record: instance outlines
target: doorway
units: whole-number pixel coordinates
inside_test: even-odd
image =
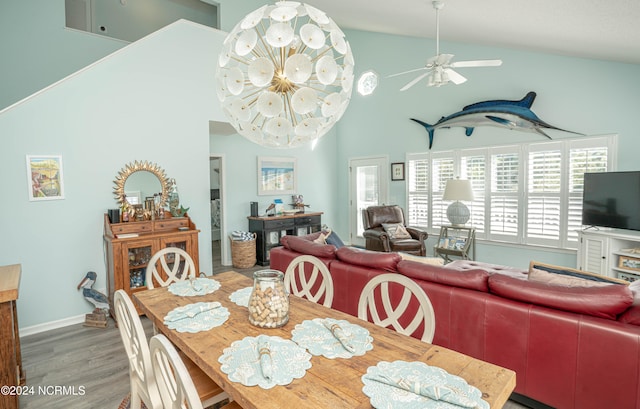
[[[212,156],[210,158],[210,193],[211,227],[211,240],[212,258],[213,274],[225,271],[224,265],[228,263],[226,255],[226,245],[224,239],[224,191],[223,187],[224,183],[223,172],[224,166],[224,160],[223,156]]]
[[[369,206],[380,205],[388,201],[388,181],[389,177],[388,170],[389,164],[388,157],[384,156],[374,157],[351,159],[349,161],[350,178],[349,187],[350,206],[349,207],[349,232],[351,245],[361,247],[365,247],[365,240],[363,236],[364,227],[363,229],[362,211]]]

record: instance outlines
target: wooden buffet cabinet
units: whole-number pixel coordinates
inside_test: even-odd
[[[113,297],[116,290],[123,289],[131,296],[134,292],[146,289],[146,270],[149,259],[159,250],[166,247],[177,247],[186,251],[194,261],[195,271],[199,272],[198,235],[199,231],[189,217],[172,217],[167,213],[166,218],[149,221],[118,223],[112,224],[105,213],[104,218],[104,237],[108,274],[108,293],[111,315],[114,316],[113,307]]]
[[[16,302],[18,298],[18,294],[21,271],[21,266],[18,264],[6,266],[0,266],[0,386],[5,386],[14,387],[25,384],[25,377],[22,365],[20,343],[17,316]],[[19,394],[15,393],[2,393],[0,396],[0,408],[19,408]]]

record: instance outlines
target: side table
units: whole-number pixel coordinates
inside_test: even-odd
[[[453,261],[452,256],[468,260],[475,260],[476,251],[475,246],[475,228],[471,227],[445,226],[441,226],[439,238],[435,248],[435,254],[443,258],[446,263]]]

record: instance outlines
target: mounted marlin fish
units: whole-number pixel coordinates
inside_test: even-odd
[[[429,150],[433,146],[434,130],[440,128],[464,127],[466,136],[470,136],[473,132],[475,127],[482,126],[492,126],[527,132],[537,133],[551,139],[542,129],[550,129],[582,135],[583,134],[555,127],[539,119],[530,109],[536,97],[536,92],[530,92],[520,101],[494,100],[480,102],[466,106],[463,110],[442,118],[436,123],[432,125],[411,117],[411,119],[425,127],[429,135]]]

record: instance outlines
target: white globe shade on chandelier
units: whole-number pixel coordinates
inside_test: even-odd
[[[354,80],[354,62],[351,50],[343,32],[324,12],[306,4],[290,1],[281,1],[273,5],[266,5],[250,13],[240,21],[225,39],[222,52],[219,56],[216,76],[218,97],[231,124],[241,135],[258,144],[269,147],[290,148],[302,145],[319,138],[329,131],[344,113],[350,101]]]

